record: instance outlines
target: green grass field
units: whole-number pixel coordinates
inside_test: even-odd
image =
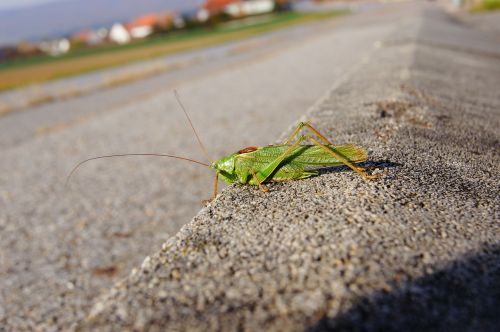
[[[0,91],[53,79],[76,75],[100,69],[152,58],[193,49],[200,48],[243,39],[267,32],[302,23],[331,18],[347,12],[334,11],[336,12],[308,13],[289,12],[262,17],[254,23],[236,25],[233,23],[220,25],[214,28],[199,28],[194,30],[178,32],[134,42],[130,44],[121,46],[115,45],[75,50],[61,57],[39,56],[11,61],[0,65]]]
[[[478,11],[476,12],[483,11],[500,10],[500,0],[483,0],[482,3],[473,8],[473,11]]]

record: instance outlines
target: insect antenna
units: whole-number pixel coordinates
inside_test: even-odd
[[[145,153],[132,153],[130,154],[120,154],[106,155],[90,158],[82,161],[75,166],[69,174],[66,180],[66,187],[71,179],[71,178],[78,169],[84,164],[90,161],[107,158],[121,157],[132,156],[146,156],[163,157],[167,157],[187,161],[205,166],[210,167],[208,164],[195,160],[189,158],[172,155],[165,154]]]
[[[177,101],[184,113],[190,125],[191,129],[192,129],[201,148],[208,161],[212,163],[213,159],[208,153],[207,150],[201,140],[191,120],[189,115],[180,99],[179,95],[176,89],[175,91],[174,89],[174,93]]]

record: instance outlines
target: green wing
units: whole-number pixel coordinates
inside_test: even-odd
[[[340,165],[341,162],[323,150],[320,146],[312,145],[301,145],[296,148],[285,161],[284,163],[292,163],[307,166],[331,166]],[[256,164],[267,164],[271,162],[276,158],[282,155],[290,146],[284,145],[273,145],[275,146],[261,147],[254,151],[253,152],[241,154],[241,156]],[[330,145],[329,148],[333,149],[336,153],[340,154],[348,160],[355,163],[362,162],[367,160],[367,151],[362,147],[350,144],[345,144],[343,145]]]

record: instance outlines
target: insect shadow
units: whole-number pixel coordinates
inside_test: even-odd
[[[379,161],[368,161],[360,163],[358,165],[368,170],[373,169],[379,169],[384,172],[390,169],[400,167],[404,164],[389,161],[385,160]],[[332,173],[336,173],[347,172],[351,171],[349,167],[345,166],[335,166],[329,167],[322,168],[318,170],[318,175],[320,175]]]

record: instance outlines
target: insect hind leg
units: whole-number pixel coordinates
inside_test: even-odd
[[[292,133],[283,143],[284,145],[288,145],[299,133],[304,127],[307,128],[317,136],[322,141],[327,145],[332,145],[332,143],[322,134],[313,126],[308,122],[299,122],[299,123],[296,127]]]
[[[360,166],[358,166],[351,162],[345,157],[341,154],[335,151],[331,148],[325,145],[320,143],[319,141],[308,135],[302,135],[300,139],[307,139],[315,145],[320,147],[332,156],[345,165],[350,168],[354,171],[362,176],[367,180],[373,180],[377,178],[383,174],[374,174],[372,175],[367,173],[366,169]]]

